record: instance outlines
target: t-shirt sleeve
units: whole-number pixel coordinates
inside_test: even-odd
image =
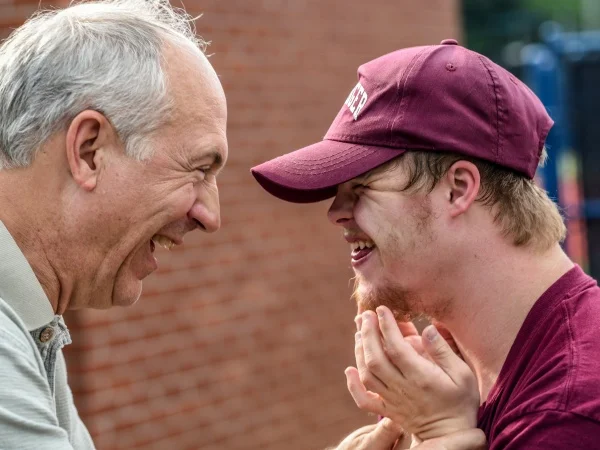
[[[28,450],[46,449],[51,450],[72,450],[66,431],[59,426],[50,390],[44,374],[40,369],[28,339],[17,326],[4,316],[4,320],[0,320],[0,447]]]
[[[488,442],[489,450],[543,450],[586,449],[597,448],[600,437],[600,422],[584,416],[568,412],[556,411],[542,411],[521,416],[500,426],[501,431]]]

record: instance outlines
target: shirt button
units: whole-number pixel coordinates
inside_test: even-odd
[[[41,332],[40,337],[40,341],[43,343],[47,342],[53,338],[54,334],[54,329],[51,327],[47,327]]]
[[[454,39],[445,39],[441,41],[440,45],[458,45],[458,41]]]

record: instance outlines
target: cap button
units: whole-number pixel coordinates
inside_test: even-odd
[[[445,39],[441,41],[440,45],[458,45],[458,41],[454,39]]]

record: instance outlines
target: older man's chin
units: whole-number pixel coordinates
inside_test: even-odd
[[[107,306],[121,306],[123,307],[130,306],[137,302],[141,296],[143,282],[140,280],[128,280],[128,281],[120,279],[115,284],[112,293],[111,305]]]
[[[129,261],[122,265],[112,280],[112,291],[109,293],[110,299],[107,303],[106,308],[113,306],[130,306],[138,301],[142,293],[143,283],[143,279],[150,275],[153,271],[150,270],[141,272],[134,264],[136,260]]]
[[[108,308],[112,306],[130,306],[138,301],[142,293],[143,280],[157,270],[158,266],[158,262],[154,255],[154,249],[147,245],[143,245],[136,251],[122,264],[117,273],[115,278],[110,300],[108,305],[101,305],[100,308]]]

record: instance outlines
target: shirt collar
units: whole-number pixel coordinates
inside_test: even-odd
[[[27,260],[3,223],[0,220],[0,296],[19,316],[30,331],[40,327],[52,321],[55,315],[50,302]]]

